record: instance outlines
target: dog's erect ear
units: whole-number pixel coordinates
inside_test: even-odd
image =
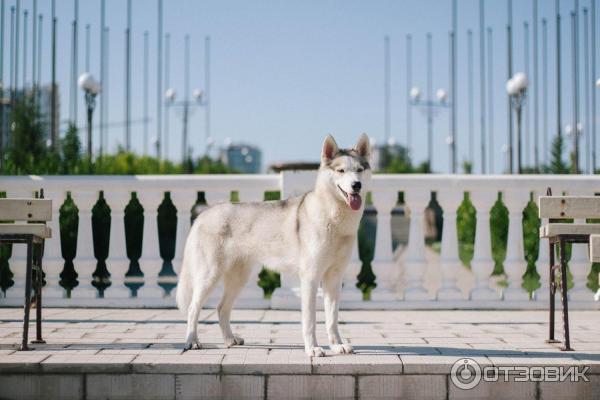
[[[359,138],[354,148],[359,154],[362,157],[368,159],[370,155],[371,150],[370,146],[370,142],[369,138],[366,133],[363,133]]]
[[[328,135],[325,139],[323,145],[321,158],[322,162],[326,162],[331,160],[338,152],[338,146],[334,139],[331,135]]]

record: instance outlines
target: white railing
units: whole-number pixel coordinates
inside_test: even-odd
[[[368,301],[364,301],[360,292],[355,286],[361,266],[356,247],[344,280],[343,308],[545,308],[548,295],[548,246],[546,241],[540,241],[537,269],[542,287],[531,296],[520,286],[527,266],[524,254],[522,214],[532,195],[534,199],[552,186],[554,193],[593,194],[600,185],[600,177],[592,176],[524,175],[520,176],[434,175],[373,175],[370,189],[372,204],[377,212],[375,255],[371,263],[377,285]],[[175,277],[158,277],[163,263],[159,250],[157,210],[167,191],[177,211],[177,230],[174,269],[179,272],[182,247],[190,225],[191,210],[196,201],[198,192],[204,192],[207,205],[229,200],[232,191],[238,192],[240,201],[261,201],[266,191],[281,191],[283,198],[310,190],[314,183],[315,172],[286,172],[278,175],[56,176],[0,177],[0,189],[9,197],[29,197],[42,187],[46,197],[53,200],[52,238],[46,241],[44,264],[45,277],[44,304],[56,306],[149,307],[174,307],[174,289],[167,293],[159,284],[163,281],[175,281]],[[106,262],[111,284],[102,297],[92,283],[96,262],[92,233],[92,208],[98,199],[101,190],[111,210],[111,221],[109,255]],[[76,258],[72,260],[80,283],[68,294],[58,283],[66,260],[62,258],[59,229],[59,210],[66,198],[68,191],[79,210]],[[283,273],[280,286],[268,300],[252,278],[238,300],[237,307],[256,308],[299,308],[298,278]],[[143,246],[139,263],[145,277],[125,277],[130,261],[127,255],[124,222],[125,209],[134,191],[144,209]],[[502,200],[509,213],[508,239],[504,267],[507,286],[500,287],[492,273],[494,268],[490,229],[490,211],[497,199],[502,192]],[[569,291],[572,308],[597,308],[592,291],[586,287],[587,277],[591,270],[586,245],[575,245],[569,266],[575,286]],[[476,229],[473,258],[470,269],[463,266],[459,258],[456,215],[467,191],[476,210]],[[433,192],[437,193],[437,201],[443,210],[444,224],[439,256],[425,245],[424,234],[425,212]],[[15,284],[0,296],[0,305],[21,305],[24,291],[24,246],[14,246],[10,266]],[[396,207],[399,191],[404,193],[404,206],[409,222],[408,243],[395,253],[392,248],[392,210]],[[128,282],[144,283],[134,298]],[[209,306],[214,306],[219,299],[220,289],[209,299]]]

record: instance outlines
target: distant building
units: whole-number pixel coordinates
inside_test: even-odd
[[[258,147],[245,144],[231,144],[221,150],[220,159],[225,165],[234,170],[243,173],[261,173],[262,152]]]
[[[60,99],[57,88],[56,116],[54,130],[52,130],[51,123],[52,123],[51,114],[52,109],[51,104],[52,94],[51,85],[41,87],[36,93],[37,103],[39,107],[43,136],[46,141],[52,138],[54,132],[54,141],[58,138],[60,115]],[[7,147],[10,141],[10,128],[9,124],[11,108],[10,95],[9,90],[4,90],[4,97],[0,103],[0,113],[2,113],[2,124],[0,134],[2,137],[2,152]],[[15,95],[21,98],[25,92],[28,95],[32,95],[32,89],[28,87],[24,93],[23,89],[18,90]]]

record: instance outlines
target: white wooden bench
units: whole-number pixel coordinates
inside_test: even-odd
[[[43,199],[31,199],[9,198],[0,200],[0,243],[21,244],[27,244],[26,275],[23,332],[21,350],[29,350],[28,343],[29,317],[31,305],[32,280],[34,280],[33,273],[35,271],[36,334],[36,339],[31,343],[45,343],[42,337],[42,288],[43,282],[42,259],[44,248],[44,240],[51,237],[52,231],[44,223],[52,219],[52,201]],[[43,191],[40,196],[43,197]]]
[[[568,310],[566,243],[590,243],[590,237],[600,234],[600,224],[574,223],[553,222],[552,220],[561,219],[577,219],[600,218],[600,197],[590,196],[552,196],[550,188],[546,196],[540,196],[538,200],[539,218],[548,218],[550,222],[540,227],[540,238],[545,238],[549,240],[550,296],[550,314],[549,337],[548,342],[553,343],[559,342],[555,339],[554,331],[555,297],[557,284],[555,271],[559,270],[560,277],[561,295],[564,337],[564,343],[560,350],[567,351],[571,350],[570,341]],[[555,248],[558,244],[560,263],[555,266]]]

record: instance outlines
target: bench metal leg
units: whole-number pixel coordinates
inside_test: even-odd
[[[41,344],[47,343],[42,339],[42,295],[43,277],[42,262],[43,252],[44,248],[42,243],[38,247],[37,260],[36,264],[37,268],[36,273],[36,333],[36,339],[30,343]]]
[[[549,276],[549,316],[549,337],[546,343],[557,343],[561,341],[555,340],[555,296],[556,290],[555,267],[555,247],[554,243],[549,243],[549,269],[550,267]]]
[[[561,278],[561,292],[563,324],[564,334],[564,346],[560,348],[563,351],[574,351],[570,346],[569,324],[568,311],[567,279],[567,272],[566,251],[565,240],[561,238],[560,241],[560,256]]]
[[[25,294],[24,315],[22,344],[20,350],[29,350],[28,343],[29,317],[30,313],[31,299],[32,271],[33,257],[33,246],[32,239],[28,239],[27,244],[27,260],[26,271]]]

